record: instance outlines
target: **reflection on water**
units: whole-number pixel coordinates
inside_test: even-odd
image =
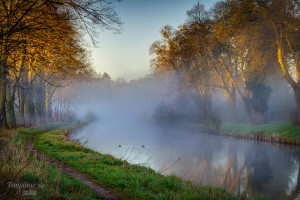
[[[175,174],[198,184],[213,185],[225,188],[229,192],[236,194],[246,192],[249,194],[260,194],[268,196],[272,199],[296,199],[299,197],[300,185],[300,167],[299,163],[300,153],[297,149],[286,146],[258,144],[252,141],[240,141],[220,136],[216,136],[176,130],[164,130],[157,129],[143,125],[143,130],[136,126],[132,126],[128,123],[117,127],[102,121],[100,122],[91,124],[81,130],[75,132],[70,135],[71,139],[78,139],[87,146],[99,152],[107,154],[111,154],[119,158],[127,160],[131,163],[144,165],[152,168],[164,174]]]

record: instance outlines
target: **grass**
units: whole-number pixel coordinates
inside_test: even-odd
[[[277,122],[271,122],[267,124],[258,125],[254,125],[242,123],[222,123],[221,127],[219,131],[220,132],[228,133],[247,134],[261,134],[265,136],[273,136],[281,138],[286,138],[294,140],[300,140],[300,126],[298,125],[294,125],[290,122],[281,122],[275,121]],[[191,128],[195,128],[199,130],[206,130],[204,126],[201,124],[189,124],[188,127]]]
[[[223,130],[229,132],[243,132],[248,134],[253,133],[259,133],[263,132],[266,135],[275,135],[281,137],[288,137],[294,139],[300,139],[300,126],[294,125],[290,122],[269,122],[271,123],[260,125],[239,124],[233,123],[224,123],[221,128]]]
[[[15,130],[18,134],[14,138],[15,142],[16,142],[20,141],[24,143],[24,145],[27,145],[31,136],[46,132],[51,130],[61,128],[66,127],[70,124],[66,123],[52,123],[42,126],[27,128],[20,128],[16,130]]]
[[[28,143],[29,138],[33,135],[48,131],[60,127],[65,126],[65,124],[52,124],[43,127],[24,129],[26,128],[8,131],[2,131],[0,135],[0,199],[102,199],[99,195],[90,190],[89,188],[79,181],[73,178],[59,169],[55,168],[37,157],[33,154],[24,150]],[[19,190],[16,186],[24,186]],[[27,195],[31,193],[33,195]]]
[[[165,176],[147,167],[136,165],[132,165],[122,160],[117,159],[110,155],[104,155],[85,148],[79,144],[68,140],[67,135],[69,130],[54,130],[42,134],[36,137],[37,138],[33,146],[41,152],[54,159],[67,165],[73,169],[86,175],[88,178],[96,183],[106,187],[122,199],[209,199],[247,199],[245,194],[239,197],[236,197],[228,193],[223,189],[210,186],[198,186],[189,181],[182,180],[182,179],[173,175],[169,176]]]
[[[51,166],[31,153],[24,150],[31,136],[36,135],[34,144],[34,148],[51,158],[68,166],[81,173],[94,182],[105,187],[114,193],[121,199],[209,199],[251,199],[244,194],[238,197],[228,193],[223,189],[210,186],[199,186],[175,176],[165,176],[147,167],[136,165],[132,165],[125,161],[117,159],[110,155],[104,155],[85,148],[78,143],[70,141],[67,136],[70,130],[77,127],[63,123],[59,123],[40,127],[25,129],[20,129],[0,134],[0,199],[99,199],[101,198],[82,183],[60,170]],[[35,184],[34,189],[38,194],[30,197],[23,194],[18,194],[18,190],[8,187],[8,182],[19,183]],[[256,199],[264,199],[259,197]]]

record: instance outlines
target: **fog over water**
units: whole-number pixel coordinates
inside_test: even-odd
[[[176,128],[178,124],[165,128],[157,127],[152,119],[154,107],[161,102],[172,102],[178,95],[178,86],[177,81],[171,78],[166,78],[157,80],[147,80],[137,84],[133,83],[120,88],[112,89],[107,98],[99,98],[103,93],[87,95],[92,91],[85,89],[86,107],[73,106],[74,112],[83,115],[84,111],[90,110],[99,118],[85,127],[70,134],[70,138],[78,140],[87,147],[104,154],[109,154],[134,164],[144,165],[164,174],[174,174],[199,184],[208,184],[223,187],[228,191],[236,194],[245,191],[250,194],[260,194],[269,196],[273,199],[289,198],[293,199],[298,196],[300,185],[299,161],[300,155],[299,150],[294,147],[259,143],[252,141],[242,141],[231,138],[184,130]]]

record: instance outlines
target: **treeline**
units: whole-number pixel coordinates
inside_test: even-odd
[[[93,120],[96,118],[95,114],[99,114],[92,112],[96,109],[97,105],[95,102],[99,102],[104,99],[111,98],[110,92],[112,87],[118,83],[118,82],[111,80],[110,75],[106,73],[106,72],[102,74],[94,72],[93,70],[89,70],[75,79],[72,83],[64,87],[56,88],[54,93],[52,97],[51,105],[52,111],[51,115],[54,121],[61,121],[74,122],[82,120]]]
[[[61,102],[54,98],[56,90],[71,83],[75,79],[84,79],[96,76],[88,60],[88,54],[83,41],[84,35],[88,34],[95,44],[95,35],[98,27],[107,29],[118,30],[121,24],[114,9],[116,1],[112,0],[105,1],[99,0],[92,1],[60,0],[29,0],[25,1],[13,0],[0,1],[0,116],[0,128],[13,128],[18,125],[23,126],[30,126],[63,119],[59,116],[60,110],[67,109]]]
[[[210,10],[206,10],[202,4],[198,3],[187,13],[188,18],[184,24],[175,29],[170,26],[163,27],[161,31],[162,38],[151,45],[150,52],[153,56],[152,64],[156,72],[168,72],[176,74],[185,86],[197,88],[201,101],[202,107],[209,111],[212,105],[212,96],[217,89],[222,90],[227,101],[227,105],[233,113],[237,113],[237,98],[241,99],[245,113],[245,121],[252,123],[267,123],[268,102],[272,90],[266,83],[266,79],[272,74],[277,73],[284,77],[293,92],[298,110],[295,122],[300,123],[300,1],[296,0],[224,0],[216,3]]]

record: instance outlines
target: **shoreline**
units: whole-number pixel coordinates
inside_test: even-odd
[[[184,124],[184,125],[179,127],[179,128],[192,131],[214,135],[222,136],[241,140],[254,141],[261,143],[270,144],[277,144],[293,146],[298,147],[300,148],[300,139],[296,139],[295,136],[300,137],[300,131],[298,133],[285,131],[285,136],[281,133],[276,133],[282,131],[282,130],[276,132],[276,130],[267,132],[267,131],[257,129],[259,130],[249,132],[249,130],[245,131],[241,130],[237,131],[219,130],[205,128],[201,127],[203,125],[199,124]],[[255,127],[256,126],[246,125],[251,127]],[[300,130],[300,125],[298,128]]]
[[[209,134],[218,135],[222,136],[231,137],[239,139],[257,141],[262,142],[266,142],[272,144],[282,144],[286,145],[299,146],[300,148],[300,140],[297,140],[285,137],[283,138],[278,137],[280,136],[267,136],[263,135],[264,133],[257,134],[251,133],[253,134],[239,133],[222,132],[214,131],[208,131]]]
[[[118,159],[108,154],[102,154],[84,147],[76,141],[72,141],[69,137],[69,135],[72,131],[76,131],[77,127],[56,132],[49,132],[37,136],[37,140],[34,146],[37,149],[47,156],[57,161],[62,162],[75,171],[83,174],[94,183],[102,185],[116,195],[121,199],[177,199],[237,199],[241,198],[250,199],[254,199],[258,197],[251,197],[245,198],[245,194],[241,194],[236,196],[227,192],[221,188],[208,185],[206,186],[199,186],[174,175],[163,175],[148,167],[128,163],[127,161]],[[63,150],[67,146],[68,151]],[[46,143],[50,145],[43,145]]]
[[[253,134],[241,133],[236,133],[217,131],[211,131],[213,130],[207,131],[208,130],[204,131],[200,130],[202,132],[204,132],[208,134],[222,136],[227,137],[234,138],[239,140],[252,141],[260,143],[275,145],[277,144],[282,145],[286,145],[298,147],[300,148],[300,140],[298,140],[287,138],[281,138],[278,136],[267,136],[263,135],[264,133],[257,134],[251,133]],[[197,132],[199,132],[200,131],[198,129]]]
[[[74,124],[61,123],[63,124],[50,125],[51,128],[44,128],[49,125],[25,129],[16,129],[18,139],[22,141],[25,147],[31,146],[35,150],[52,160],[60,165],[64,165],[75,172],[83,175],[89,180],[95,184],[108,190],[120,199],[212,199],[268,199],[258,195],[249,196],[244,193],[237,195],[230,194],[224,189],[208,185],[197,185],[174,175],[163,175],[148,167],[131,164],[124,160],[117,159],[111,155],[107,154],[102,154],[87,148],[75,141],[71,141],[69,137],[70,133],[86,125],[88,123]],[[73,196],[74,192],[70,188],[61,193],[59,187],[55,186],[58,196]],[[73,189],[72,185],[77,184],[78,180],[68,177],[69,186]],[[63,169],[61,173],[59,168],[51,166],[51,168],[55,169],[60,176],[66,176]],[[59,175],[52,175],[50,176],[56,183],[59,179]],[[42,196],[44,191],[37,191],[37,198]],[[46,169],[41,169],[42,174]],[[81,184],[81,188],[86,187]],[[94,192],[89,195],[94,196]],[[50,185],[46,187],[53,188]],[[87,192],[90,188],[84,190]],[[30,139],[34,136],[34,140]]]

